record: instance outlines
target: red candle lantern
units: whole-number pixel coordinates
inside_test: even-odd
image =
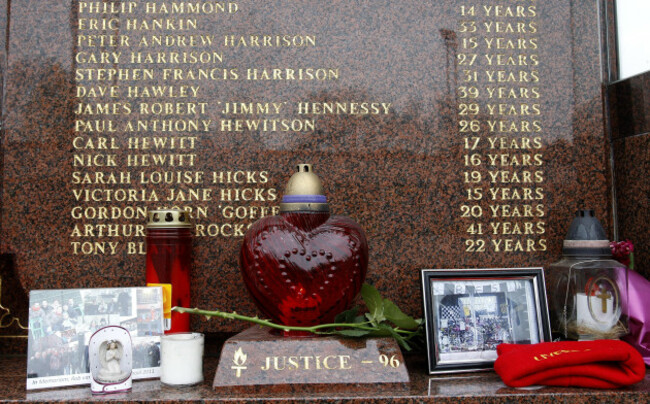
[[[171,306],[190,307],[190,275],[192,259],[192,224],[187,211],[175,209],[167,210],[153,210],[148,212],[149,220],[146,227],[146,284],[166,284],[171,285],[171,296],[165,297],[171,299]],[[171,329],[166,322],[166,333],[181,332],[190,332],[190,321],[188,313],[171,312]]]
[[[349,308],[360,290],[366,276],[368,257],[367,242],[363,231],[359,225],[349,218],[341,216],[331,216],[321,183],[309,164],[300,164],[297,171],[289,181],[277,216],[266,217],[256,222],[246,233],[240,255],[243,279],[258,308],[275,322],[286,325],[299,326],[310,326],[333,321],[336,315]],[[288,335],[298,335],[295,333],[284,333]]]

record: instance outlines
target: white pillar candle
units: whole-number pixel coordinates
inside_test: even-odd
[[[605,332],[609,331],[616,324],[618,320],[617,312],[614,307],[612,296],[587,296],[583,293],[577,293],[577,322],[579,326],[587,327],[596,331]],[[588,308],[591,304],[591,310]]]
[[[203,367],[204,335],[200,333],[173,333],[161,336],[161,382],[168,385],[180,386],[197,384],[203,382]]]

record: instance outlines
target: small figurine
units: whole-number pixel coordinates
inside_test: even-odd
[[[89,358],[91,378],[91,390],[93,394],[107,394],[131,391],[132,381],[132,346],[131,337],[129,331],[122,327],[116,326],[106,326],[96,331],[91,337],[89,343]]]
[[[122,356],[123,349],[120,343],[114,340],[111,340],[102,344],[99,349],[100,355],[100,360],[101,368],[98,373],[98,380],[105,383],[114,383],[122,381],[129,375],[121,370],[120,360]]]

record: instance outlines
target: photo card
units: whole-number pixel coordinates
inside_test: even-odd
[[[426,269],[421,271],[425,313],[429,369],[430,373],[449,373],[490,369],[497,357],[496,346],[502,343],[529,344],[550,341],[550,330],[543,272],[543,268],[514,268],[510,269],[472,269],[462,270]]]
[[[132,340],[133,350],[133,379],[155,378],[160,376],[160,337],[163,333],[163,302],[162,289],[158,287],[134,287],[127,288],[33,290],[30,294],[27,376],[27,390],[76,385],[90,384],[90,373],[88,353],[88,343],[94,332],[103,327],[110,325],[120,326],[128,330]]]

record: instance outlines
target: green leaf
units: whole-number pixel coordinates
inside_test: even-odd
[[[380,324],[379,327],[383,332],[385,332],[396,340],[400,346],[404,347],[406,350],[410,351],[411,349],[405,338],[401,335],[393,328],[390,326],[386,324]]]
[[[350,337],[361,337],[370,334],[370,331],[366,330],[350,329],[344,329],[340,330],[335,330],[334,333],[340,335]]]
[[[413,318],[405,314],[391,301],[385,298],[383,302],[384,310],[384,314],[386,319],[390,321],[398,327],[404,329],[416,329],[420,324]]]
[[[382,297],[376,289],[368,284],[364,283],[361,289],[361,294],[364,301],[369,311],[365,316],[374,324],[378,324],[385,321],[383,301]]]
[[[338,314],[335,318],[334,322],[337,323],[354,323],[359,312],[359,308],[360,307],[356,306],[351,309],[342,312]]]
[[[393,329],[390,325],[383,323],[377,325],[376,330],[371,332],[369,335],[371,336],[382,337],[392,336],[392,333]]]
[[[353,323],[365,323],[366,321],[366,319],[364,315],[359,315],[354,318]]]

